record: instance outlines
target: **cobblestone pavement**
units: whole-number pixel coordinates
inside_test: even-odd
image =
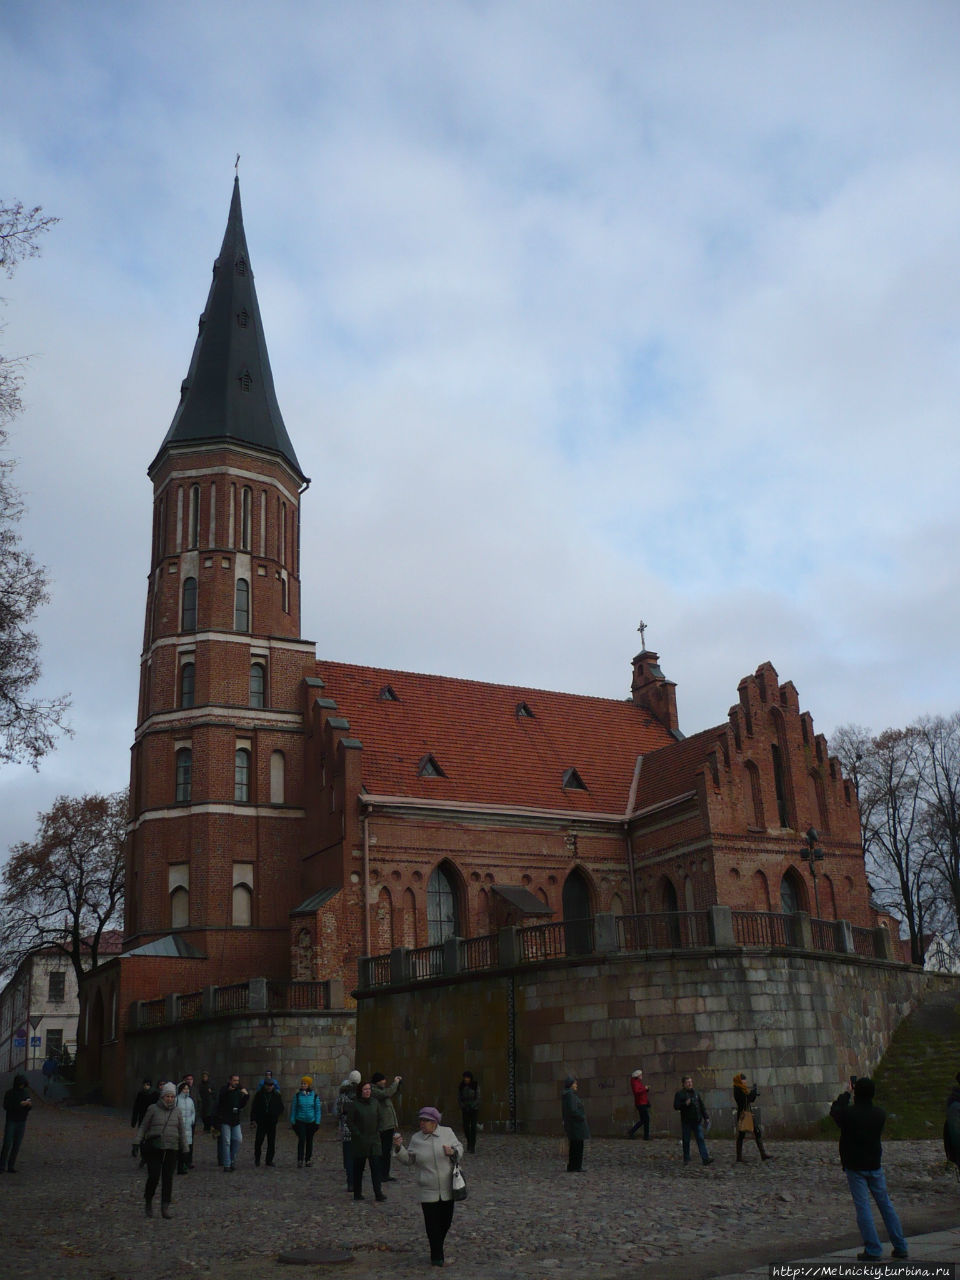
[[[142,1200],[144,1177],[130,1153],[131,1131],[120,1117],[92,1107],[60,1108],[35,1104],[15,1175],[0,1174],[0,1276],[49,1280],[149,1280],[198,1276],[213,1280],[256,1280],[342,1274],[370,1280],[430,1274],[421,1213],[409,1171],[395,1166],[387,1203],[355,1202],[345,1191],[340,1148],[331,1128],[321,1129],[311,1170],[296,1170],[293,1133],[281,1124],[276,1169],[254,1168],[252,1134],[246,1126],[237,1173],[225,1175],[217,1168],[214,1140],[198,1135],[195,1171],[174,1179],[174,1220],[145,1219]],[[646,1280],[681,1280],[742,1273],[766,1260],[815,1256],[858,1243],[852,1207],[833,1142],[769,1143],[774,1160],[761,1165],[754,1150],[747,1164],[735,1165],[732,1137],[712,1137],[713,1166],[682,1165],[677,1139],[589,1141],[582,1175],[566,1174],[563,1139],[480,1135],[478,1154],[464,1159],[470,1198],[457,1208],[447,1247],[448,1262],[469,1280],[588,1277],[592,1280],[613,1280],[643,1274]],[[960,1189],[937,1140],[886,1144],[888,1186],[908,1233],[960,1225]],[[354,1261],[338,1266],[281,1266],[276,1259],[283,1250],[325,1248],[346,1251]]]

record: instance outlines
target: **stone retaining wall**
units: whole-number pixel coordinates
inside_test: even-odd
[[[456,1085],[464,1068],[481,1078],[484,1123],[540,1133],[559,1132],[559,1101],[564,1075],[578,1074],[591,1128],[597,1136],[620,1133],[634,1117],[628,1076],[639,1065],[651,1090],[653,1130],[673,1133],[678,1127],[671,1103],[682,1074],[692,1073],[712,1115],[715,1131],[731,1131],[732,1077],[740,1069],[759,1085],[763,1122],[772,1134],[798,1134],[817,1123],[849,1075],[873,1072],[899,1023],[930,993],[952,987],[960,993],[959,979],[884,961],[781,949],[758,952],[736,948],[548,962],[499,973],[422,982],[413,986],[358,993],[357,1066],[402,1074],[410,1111],[429,1101],[457,1119]]]
[[[131,1100],[144,1077],[178,1079],[189,1070],[197,1077],[206,1069],[218,1088],[235,1072],[251,1091],[268,1066],[280,1080],[286,1102],[304,1074],[310,1074],[327,1110],[335,1097],[341,1081],[353,1067],[356,1015],[351,1009],[324,1013],[243,1013],[126,1032],[126,1096]]]

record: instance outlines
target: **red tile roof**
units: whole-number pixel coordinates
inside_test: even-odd
[[[591,813],[625,814],[637,757],[675,741],[669,732],[645,710],[625,701],[332,662],[319,661],[315,670],[324,683],[323,695],[337,702],[337,714],[350,720],[350,736],[362,740],[362,783],[369,794]],[[445,777],[419,777],[418,763],[432,754]],[[573,767],[584,781],[587,791],[562,788],[563,774]],[[396,693],[397,702],[379,697],[386,685]],[[520,702],[531,708],[533,718],[516,714]]]
[[[637,810],[661,803],[694,790],[707,757],[725,732],[726,725],[718,725],[678,742],[674,742],[644,757],[635,804]]]

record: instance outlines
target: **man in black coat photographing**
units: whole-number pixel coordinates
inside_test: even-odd
[[[840,1129],[839,1152],[855,1208],[857,1221],[864,1243],[864,1249],[857,1257],[861,1261],[882,1259],[882,1247],[874,1221],[870,1200],[872,1196],[885,1224],[892,1247],[892,1258],[908,1258],[908,1246],[898,1217],[888,1194],[882,1163],[881,1135],[887,1114],[873,1103],[875,1084],[869,1077],[851,1077],[851,1082],[831,1106],[830,1115]]]

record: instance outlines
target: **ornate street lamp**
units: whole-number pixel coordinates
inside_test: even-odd
[[[824,859],[825,855],[823,850],[819,846],[820,837],[818,832],[812,825],[805,834],[806,842],[806,847],[801,849],[800,854],[802,860],[809,862],[813,883],[817,919],[821,918],[818,890],[816,864]]]

